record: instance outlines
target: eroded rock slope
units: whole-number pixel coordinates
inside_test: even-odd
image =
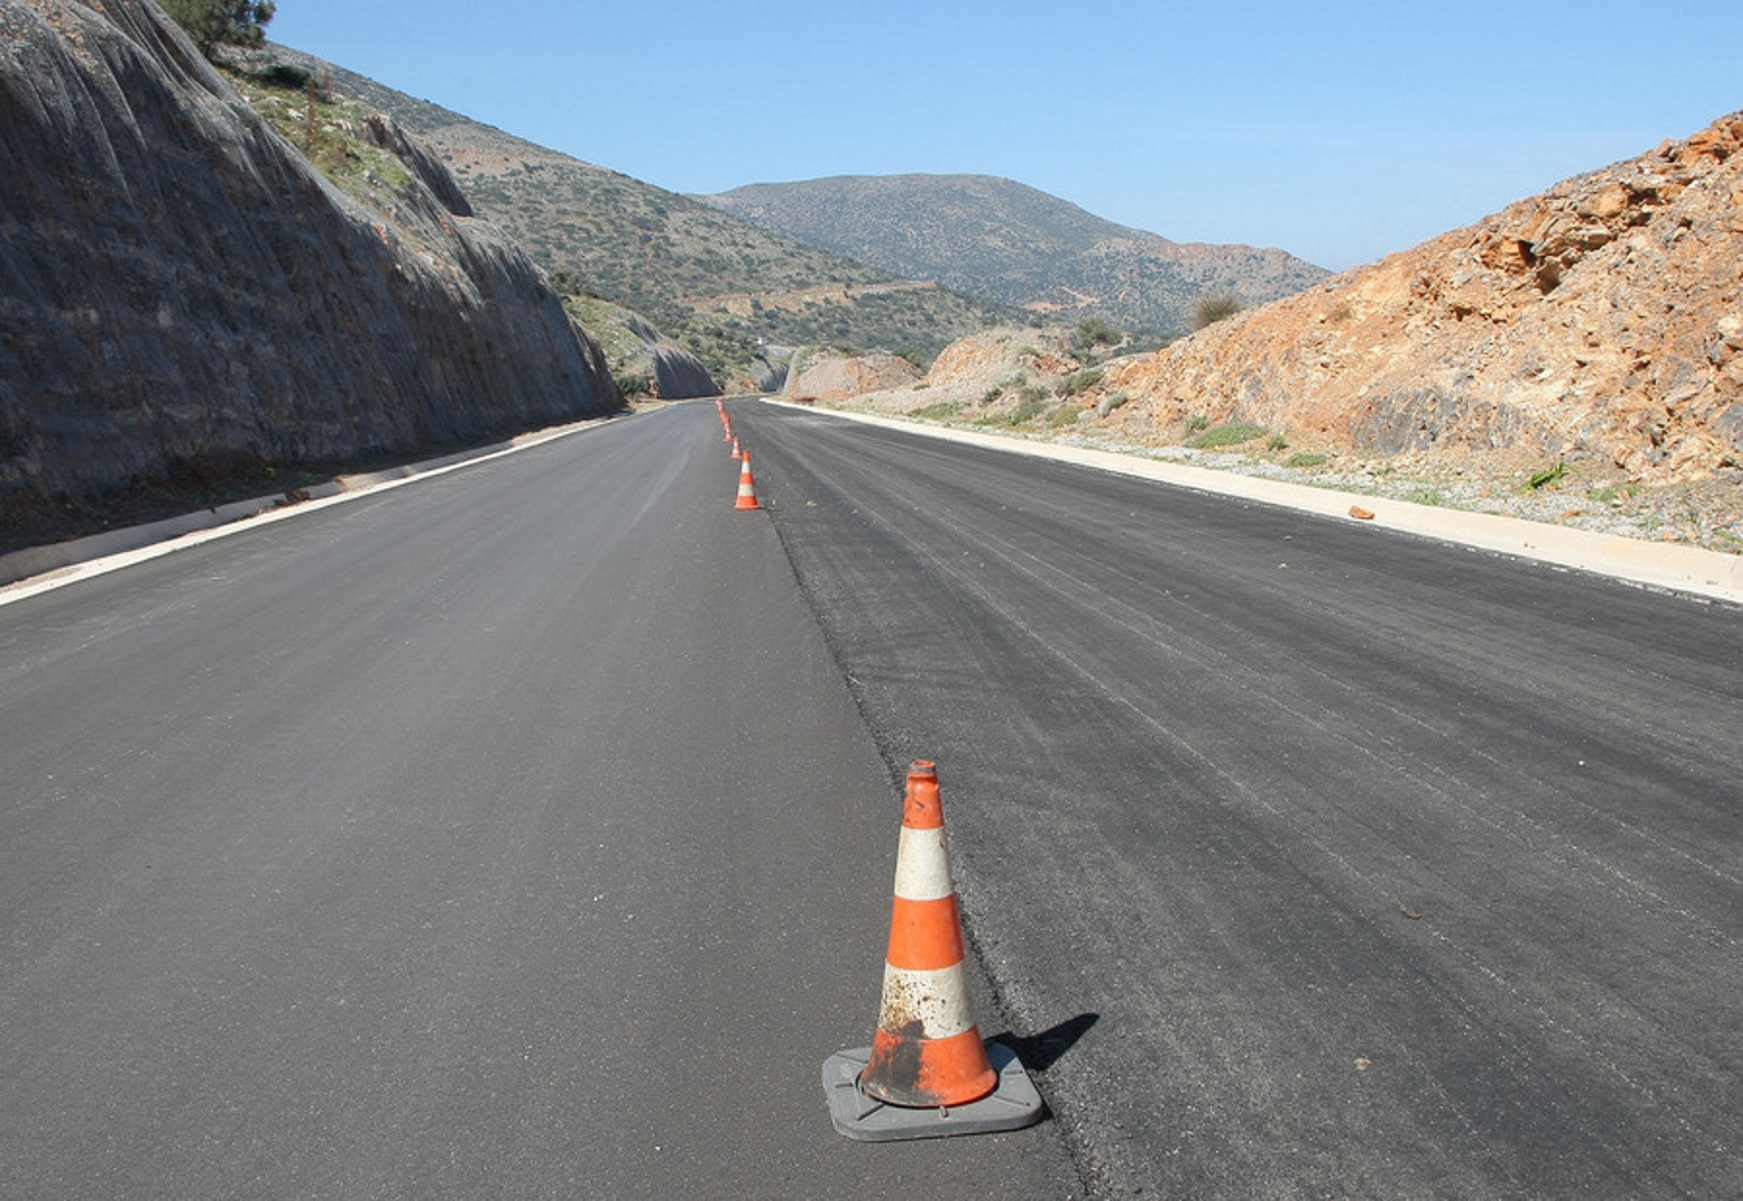
[[[1149,441],[1187,421],[1250,422],[1364,452],[1445,454],[1504,451],[1607,465],[1650,483],[1692,479],[1743,469],[1743,113],[1637,158],[1568,181],[1471,226],[1331,279],[1307,292],[1237,316],[1155,353],[1110,364],[1097,393],[1130,398],[1107,422],[1117,434]]]
[[[404,176],[390,181],[368,173],[342,191],[260,118],[155,7],[132,0],[0,0],[0,461],[0,513],[93,496],[177,471],[219,469],[229,462],[339,462],[365,455],[406,454],[610,411],[622,403],[596,347],[575,329],[539,271],[514,243],[470,213],[446,169],[387,122],[361,134],[404,160]]]

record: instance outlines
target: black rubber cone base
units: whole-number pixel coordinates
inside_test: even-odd
[[[890,1105],[862,1093],[857,1080],[870,1059],[870,1047],[833,1054],[823,1065],[822,1076],[835,1129],[848,1137],[860,1141],[891,1141],[1015,1130],[1036,1123],[1044,1116],[1044,1103],[1015,1053],[1000,1043],[986,1043],[987,1056],[999,1079],[993,1092],[980,1100],[957,1107],[915,1108]]]

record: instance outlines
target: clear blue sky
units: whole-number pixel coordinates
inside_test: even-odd
[[[1641,153],[1743,107],[1738,3],[1389,0],[1385,3],[1174,3],[1169,0],[943,0],[849,3],[838,0],[279,0],[272,38],[536,142],[676,192],[716,192],[744,184],[845,174],[982,173],[1009,177],[1067,199],[1100,216],[1179,240],[1273,245],[1335,270],[1368,261],[1478,219],[1563,178]]]

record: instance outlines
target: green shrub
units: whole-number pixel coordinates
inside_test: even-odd
[[[1213,449],[1243,444],[1265,435],[1267,431],[1264,427],[1247,423],[1229,423],[1206,431],[1191,441],[1190,446],[1200,449]]]
[[[1209,419],[1207,415],[1199,414],[1190,418],[1187,423],[1186,429],[1189,434],[1198,432],[1206,429],[1209,425]]]
[[[1565,473],[1565,464],[1564,460],[1558,460],[1553,467],[1540,471],[1532,475],[1528,481],[1530,490],[1538,490],[1549,485],[1559,483]]]
[[[257,47],[263,43],[265,28],[273,18],[275,6],[270,0],[163,0],[162,7],[169,16],[186,31],[202,54],[209,57],[217,44],[231,44],[246,47]]]
[[[1230,292],[1223,292],[1203,296],[1194,307],[1192,320],[1193,330],[1200,330],[1234,315],[1244,308],[1244,303],[1237,293]]]
[[[301,91],[305,89],[312,79],[311,73],[303,67],[290,63],[278,62],[258,71],[250,73],[249,77],[261,86],[280,90]]]
[[[1047,424],[1051,427],[1057,428],[1076,424],[1080,419],[1085,409],[1079,405],[1060,405],[1047,416]]]
[[[1293,468],[1305,468],[1323,466],[1328,460],[1328,456],[1324,454],[1299,452],[1289,458],[1287,465]]]
[[[1116,345],[1124,339],[1124,334],[1110,326],[1104,318],[1093,315],[1084,318],[1077,324],[1076,331],[1079,339],[1083,345],[1090,347],[1101,345],[1112,346]]]
[[[1102,379],[1103,373],[1100,369],[1086,369],[1075,372],[1061,380],[1055,387],[1056,393],[1063,398],[1076,395],[1096,385]]]

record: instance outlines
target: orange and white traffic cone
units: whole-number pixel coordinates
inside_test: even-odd
[[[824,1081],[836,1129],[854,1139],[880,1141],[1015,1129],[1036,1122],[1042,1114],[1041,1099],[1010,1049],[983,1043],[967,997],[960,915],[949,869],[936,767],[930,761],[915,761],[908,772],[878,1026],[870,1049],[836,1055],[824,1064]]]
[[[732,441],[732,446],[731,455],[734,460],[742,460],[743,456],[738,439],[735,437]]]
[[[959,1106],[991,1093],[997,1081],[970,1010],[963,970],[964,952],[957,901],[946,856],[943,819],[935,765],[921,760],[910,765],[899,845],[891,925],[879,1021],[867,1067],[860,1076],[860,1086],[869,1096],[897,1105],[920,1107]]]
[[[756,510],[760,508],[755,491],[754,482],[748,453],[743,453],[741,461],[741,471],[735,510]]]

